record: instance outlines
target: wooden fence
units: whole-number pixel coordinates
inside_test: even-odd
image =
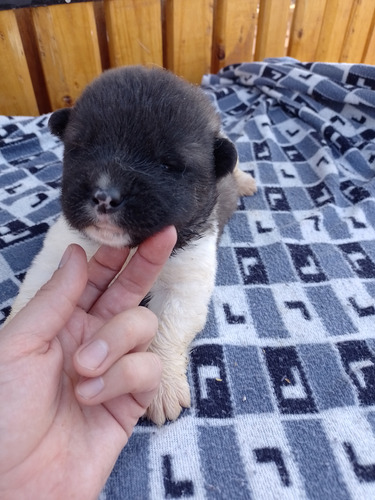
[[[127,64],[156,64],[167,68],[195,83],[199,83],[204,73],[215,72],[227,64],[288,55],[303,61],[325,61],[375,64],[375,0],[95,0],[88,2],[0,11],[0,114],[23,115],[35,115],[73,104],[85,85],[105,69]]]

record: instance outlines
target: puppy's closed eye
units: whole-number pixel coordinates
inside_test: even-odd
[[[167,163],[161,163],[162,168],[171,173],[178,174],[183,174],[186,170],[186,166],[182,163],[165,162]]]

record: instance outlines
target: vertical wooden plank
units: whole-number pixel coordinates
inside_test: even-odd
[[[361,62],[365,64],[370,64],[375,65],[375,13],[374,13],[369,31],[365,50],[364,51],[363,57]]]
[[[98,41],[101,60],[102,66],[103,71],[110,68],[110,62],[108,44],[108,36],[105,17],[105,13],[104,0],[95,0],[92,5],[93,5],[96,24]]]
[[[0,114],[11,115],[38,115],[38,108],[32,84],[17,22],[14,11],[9,10],[0,12],[0,99]]]
[[[59,5],[48,7],[41,7],[33,9],[33,19],[37,36],[40,54],[50,100],[53,109],[72,105],[87,84],[102,71],[93,6],[91,3],[78,3],[76,4]]]
[[[255,39],[257,22],[257,12],[259,0],[221,0],[217,0],[214,18],[212,61],[212,72],[216,72],[221,68],[229,64],[249,61],[253,61],[253,51]]]
[[[15,13],[21,37],[26,58],[31,79],[39,111],[39,113],[46,113],[51,110],[51,106],[49,100],[39,53],[34,26],[32,20],[32,8],[22,8],[14,11]]]
[[[296,0],[295,8],[288,51],[288,55],[302,61],[314,61],[316,49],[318,42],[322,25],[327,0]]]
[[[166,48],[166,64],[167,68],[193,83],[200,83],[203,74],[210,72],[211,66],[212,33],[213,25],[213,5],[212,0],[165,0]]]
[[[374,0],[354,0],[349,22],[340,57],[340,62],[357,63],[361,62],[365,51],[369,33],[372,26],[372,21],[375,11],[375,4]]]
[[[143,0],[140,2],[137,0],[106,0],[105,7],[107,28],[110,59],[111,66],[116,66],[134,64],[149,64],[151,63],[163,66],[162,37],[161,10],[160,0]]]
[[[338,62],[339,61],[352,9],[352,6],[355,0],[329,0],[326,5],[322,26],[315,55],[315,59],[319,61],[334,62]]]
[[[281,57],[286,55],[286,43],[288,30],[288,26],[290,18],[290,0],[260,0],[256,46],[254,59],[258,61],[268,57]]]

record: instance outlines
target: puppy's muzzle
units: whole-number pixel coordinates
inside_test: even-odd
[[[93,205],[96,209],[98,213],[104,214],[108,214],[113,213],[119,210],[124,204],[125,200],[118,189],[112,187],[104,189],[100,188],[95,188],[92,195],[91,200]]]

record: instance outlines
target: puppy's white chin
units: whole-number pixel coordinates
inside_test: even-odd
[[[131,244],[131,240],[128,234],[123,232],[120,228],[110,225],[103,225],[99,224],[97,225],[92,225],[85,228],[84,233],[90,238],[98,243],[118,248],[122,248]]]

